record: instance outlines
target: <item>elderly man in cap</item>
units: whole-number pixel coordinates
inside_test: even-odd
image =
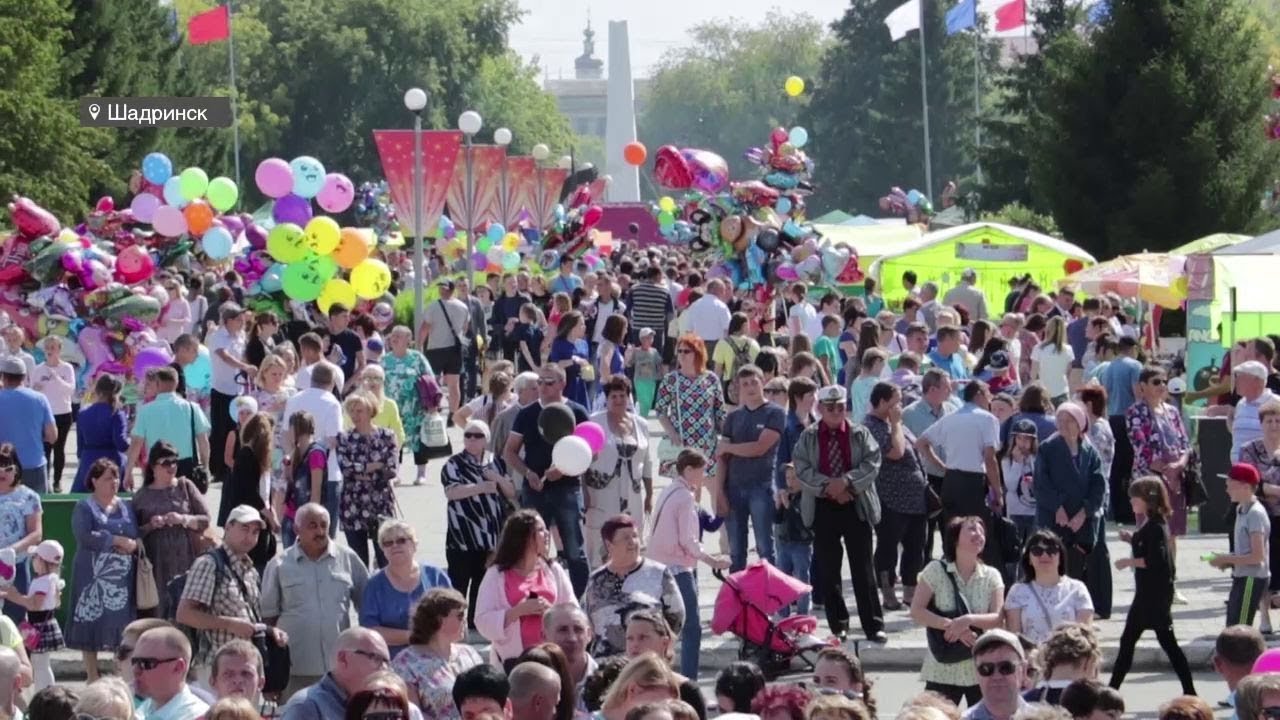
[[[968,708],[962,716],[963,720],[1009,720],[1021,709],[1030,705],[1022,696],[1022,687],[1027,671],[1027,658],[1018,637],[1005,629],[992,629],[983,633],[973,645],[973,655],[982,701]]]
[[[250,639],[258,632],[271,632],[280,645],[288,643],[288,634],[277,628],[267,627],[262,620],[259,595],[260,580],[249,553],[257,544],[259,533],[265,531],[265,522],[257,509],[247,505],[239,505],[229,512],[221,546],[196,558],[189,571],[176,614],[177,623],[198,630],[198,647],[193,654],[192,664],[201,671],[201,679],[205,679],[215,652],[222,644],[235,638]]]
[[[245,310],[233,302],[226,302],[219,307],[220,327],[208,336],[207,341],[212,368],[212,379],[210,401],[212,428],[210,439],[213,447],[220,449],[225,446],[227,434],[233,430],[235,423],[230,413],[230,402],[246,390],[238,376],[242,373],[251,378],[257,369],[244,360],[247,338],[245,331]],[[219,451],[210,457],[210,470],[215,478],[222,478],[230,469]]]
[[[1232,437],[1231,458],[1233,462],[1239,461],[1241,449],[1250,442],[1262,437],[1262,431],[1259,409],[1268,402],[1278,398],[1266,387],[1269,373],[1267,366],[1256,360],[1249,360],[1233,367],[1232,371],[1236,393],[1241,397],[1233,410],[1231,427]]]
[[[802,432],[793,451],[793,461],[799,481],[807,489],[801,496],[801,515],[814,532],[814,555],[822,586],[814,589],[817,597],[824,597],[828,623],[833,633],[842,638],[848,632],[849,613],[843,597],[841,577],[841,543],[847,553],[860,623],[869,640],[886,643],[882,606],[877,591],[873,560],[873,528],[881,520],[881,506],[875,483],[881,467],[881,450],[865,425],[850,420],[847,415],[845,389],[836,384],[818,390],[820,421],[809,426]]]
[[[943,305],[950,307],[959,305],[966,308],[970,315],[970,319],[974,321],[988,319],[989,316],[985,294],[982,290],[976,287],[977,277],[976,270],[967,267],[962,273],[960,283],[945,294]]]
[[[22,471],[21,477],[22,483],[38,493],[47,493],[47,480],[45,444],[57,440],[57,428],[50,403],[44,395],[24,386],[28,369],[21,359],[11,356],[0,357],[0,441],[14,444]]]

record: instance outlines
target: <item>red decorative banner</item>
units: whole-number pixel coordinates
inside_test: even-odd
[[[447,200],[451,218],[464,229],[473,230],[485,222],[495,222],[499,220],[499,200],[501,184],[501,170],[505,163],[505,147],[494,145],[474,145],[469,149],[464,146],[459,149]],[[472,207],[468,209],[466,192],[467,178],[467,153],[471,154]]]
[[[554,208],[559,201],[562,187],[569,174],[569,169],[553,168],[537,169],[538,179],[538,195],[535,199],[537,210],[534,214],[540,221],[540,227],[544,229],[550,226],[554,218]]]
[[[516,156],[506,158],[506,196],[502,214],[504,218],[503,222],[506,227],[511,228],[516,226],[522,211],[528,210],[531,215],[536,215],[536,161],[530,156]]]
[[[604,176],[600,176],[594,181],[590,183],[588,187],[593,203],[599,204],[605,200],[608,183]]]
[[[422,206],[422,227],[414,227],[413,179],[414,130],[374,130],[374,138],[400,224],[407,234],[434,237],[453,176],[459,148],[462,142],[462,132],[455,130],[422,130],[423,173]]]

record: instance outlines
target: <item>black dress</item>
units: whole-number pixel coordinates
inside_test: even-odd
[[[236,450],[232,469],[224,486],[219,514],[219,526],[225,526],[226,516],[234,508],[240,505],[248,505],[264,513],[266,506],[259,491],[259,484],[262,473],[258,459],[250,447],[241,445]],[[276,544],[274,536],[268,529],[260,533],[258,543],[249,554],[259,574],[263,573],[266,564],[276,553]]]

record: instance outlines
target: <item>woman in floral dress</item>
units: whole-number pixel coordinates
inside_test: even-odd
[[[390,352],[384,355],[381,362],[385,373],[384,392],[398,407],[405,434],[405,446],[412,451],[417,469],[416,481],[419,485],[425,476],[428,457],[419,440],[421,428],[425,415],[419,397],[417,387],[418,379],[424,375],[434,375],[431,367],[423,354],[412,348],[411,330],[404,326],[395,326],[388,337]]]
[[[460,715],[452,697],[452,689],[457,675],[470,668],[484,663],[483,657],[472,647],[465,643],[467,602],[461,593],[451,588],[433,588],[415,606],[410,629],[410,645],[395,656],[390,668],[408,684],[412,701],[416,703],[426,716],[440,720],[458,720]]]
[[[681,337],[676,346],[678,369],[668,374],[659,385],[655,406],[655,411],[666,432],[664,443],[671,443],[678,447],[691,447],[699,450],[708,458],[707,477],[713,477],[716,469],[715,452],[724,415],[722,387],[717,376],[706,369],[708,356],[705,344],[697,336],[689,334]],[[668,477],[674,477],[674,453],[663,453],[660,448],[659,459],[663,461],[659,472]]]
[[[393,481],[397,474],[399,453],[394,435],[389,429],[374,427],[373,420],[376,410],[376,401],[366,393],[357,392],[345,399],[344,408],[354,427],[338,436],[337,457],[343,480],[339,513],[348,544],[367,565],[369,543],[373,543],[378,567],[386,567],[386,558],[377,542],[378,529],[383,520],[395,517]]]

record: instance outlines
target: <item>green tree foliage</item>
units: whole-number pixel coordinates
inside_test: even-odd
[[[574,142],[574,135],[565,116],[558,111],[554,98],[539,86],[537,66],[523,62],[515,52],[508,51],[500,55],[485,58],[471,88],[472,107],[485,119],[485,127],[481,134],[485,142],[491,142],[493,130],[505,126],[512,131],[512,141],[508,151],[512,154],[528,154],[534,145],[544,143],[556,153],[567,153]]]
[[[16,193],[27,195],[62,217],[83,210],[92,191],[110,179],[109,167],[99,159],[111,144],[105,131],[81,128],[74,100],[67,98],[62,83],[62,43],[69,41],[67,28],[72,16],[61,0],[0,0],[0,27],[4,28],[0,45],[0,143],[0,198]]]
[[[1044,122],[1038,123],[1028,148],[1034,193],[1048,207],[1068,238],[1101,257],[1146,249],[1160,251],[1214,232],[1243,230],[1257,217],[1263,192],[1273,174],[1280,147],[1265,140],[1260,119],[1269,105],[1266,52],[1257,28],[1240,0],[1111,0],[1111,18],[1089,38],[1067,33],[1055,43],[1047,58],[1049,74],[1043,105]]]
[[[995,211],[982,216],[983,221],[994,222],[1035,231],[1051,236],[1062,237],[1062,233],[1052,216],[1036,212],[1016,202],[1001,207]]]
[[[771,127],[796,125],[805,99],[790,99],[782,89],[787,76],[802,76],[812,89],[829,38],[821,23],[811,16],[773,10],[756,25],[733,19],[708,21],[692,28],[689,45],[672,50],[663,57],[652,79],[648,104],[638,123],[639,137],[652,151],[664,144],[707,149],[723,156],[729,162],[732,178],[754,177],[754,168],[741,157],[746,149],[766,143]]]
[[[892,185],[918,189],[935,198],[946,180],[970,174],[974,168],[974,73],[975,39],[971,31],[946,37],[944,3],[926,2],[925,30],[934,189],[925,185],[920,76],[920,32],[913,32],[896,43],[892,41],[883,21],[901,0],[852,0],[843,17],[834,24],[835,44],[825,56],[807,118],[820,193],[814,194],[813,213],[832,208],[875,213],[876,202]],[[979,38],[978,49],[984,67],[995,66],[995,45]]]

